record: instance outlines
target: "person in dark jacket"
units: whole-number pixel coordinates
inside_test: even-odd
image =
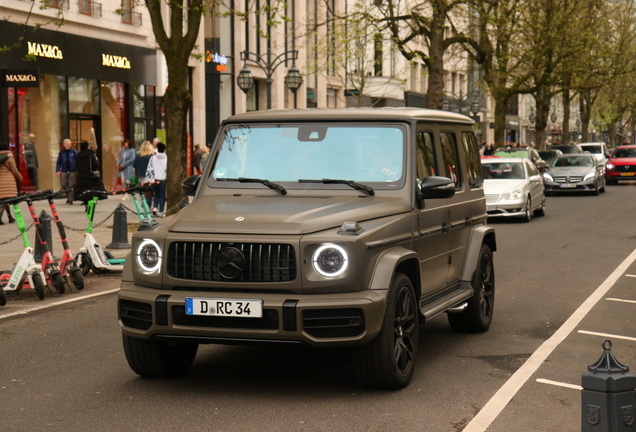
[[[76,165],[78,152],[74,149],[70,148],[72,144],[70,139],[65,139],[63,142],[63,149],[59,152],[56,165],[56,174],[60,181],[62,190],[67,190],[67,204],[72,204],[74,199],[73,190],[77,169]]]
[[[148,181],[145,177],[149,161],[153,157],[155,148],[149,141],[144,141],[141,146],[140,151],[136,156],[134,164],[134,171],[139,183],[142,184],[146,183]],[[152,207],[152,191],[145,191],[144,194],[147,203],[149,207]]]
[[[84,191],[91,190],[103,190],[102,182],[100,177],[94,177],[93,171],[100,171],[100,164],[94,152],[89,149],[89,143],[83,140],[80,144],[80,151],[77,156],[77,177],[75,185],[75,196],[79,198],[86,205],[92,197],[88,195],[81,196]]]

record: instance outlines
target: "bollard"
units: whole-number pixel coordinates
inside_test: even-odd
[[[58,259],[53,255],[53,247],[51,225],[51,219],[46,211],[42,210],[38,218],[42,228],[48,247],[53,259],[56,260]],[[34,251],[34,258],[37,263],[41,262],[43,258],[44,252],[41,243],[39,239],[38,231],[36,228],[35,232]]]
[[[636,403],[636,376],[629,372],[629,367],[622,364],[614,357],[611,351],[612,344],[610,340],[605,340],[602,345],[604,351],[598,361],[588,367],[588,372],[582,375],[582,432],[594,431],[611,432],[636,431],[636,427],[634,410]]]
[[[131,246],[127,239],[128,235],[127,228],[127,216],[125,208],[120,203],[114,213],[114,221],[112,235],[112,243],[107,246],[107,248],[114,249],[126,249],[131,247]]]

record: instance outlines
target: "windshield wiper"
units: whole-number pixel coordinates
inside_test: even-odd
[[[287,195],[287,190],[282,186],[265,179],[247,178],[240,177],[238,178],[217,178],[216,181],[237,181],[243,183],[260,183],[266,186],[271,189],[277,190],[283,195]]]
[[[299,179],[298,182],[301,183],[311,183],[334,184],[342,184],[347,185],[354,189],[366,192],[370,196],[374,196],[375,194],[374,190],[370,187],[359,183],[357,183],[351,180],[329,179],[316,180],[308,179]]]

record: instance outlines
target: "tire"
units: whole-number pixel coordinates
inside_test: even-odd
[[[189,369],[195,358],[198,348],[198,344],[194,343],[164,342],[156,342],[132,337],[122,334],[124,351],[126,358],[131,369],[140,376],[151,378],[168,378],[180,376],[186,373]]]
[[[482,244],[478,264],[471,283],[475,294],[468,300],[467,308],[461,313],[449,313],[448,316],[449,323],[454,330],[460,332],[479,333],[487,331],[491,323],[494,309],[495,293],[495,279],[493,257],[491,250],[487,245]]]
[[[83,274],[82,270],[78,269],[72,271],[71,276],[74,285],[77,290],[80,291],[84,289],[84,285]]]
[[[58,272],[58,273],[52,276],[51,279],[56,290],[59,294],[63,294],[65,291],[65,283],[64,278],[61,273]]]
[[[599,188],[598,183],[596,183],[594,191],[592,192],[594,196],[598,196],[599,194]]]
[[[523,221],[527,223],[531,221],[532,219],[531,201],[530,197],[528,197],[526,205],[526,209],[525,214],[523,217]]]
[[[32,277],[34,288],[39,299],[43,300],[45,296],[44,285],[41,274],[37,273],[32,276]]]
[[[352,360],[355,377],[360,384],[373,388],[394,390],[406,387],[409,383],[413,374],[418,344],[418,322],[419,312],[413,287],[409,278],[401,273],[396,273],[393,280],[381,329],[377,337],[370,344],[352,350]]]
[[[6,295],[2,286],[0,286],[0,307],[3,306],[5,306],[7,302],[6,299]]]
[[[604,182],[602,187],[598,190],[602,193],[605,193],[606,191],[606,184],[608,183]]]
[[[81,270],[83,276],[87,276],[89,273],[91,269],[90,258],[85,254],[80,254],[76,257],[76,261],[78,266]]]
[[[535,210],[534,213],[535,217],[536,216],[542,217],[545,216],[546,208],[546,200],[545,195],[542,197],[541,206],[540,208]]]

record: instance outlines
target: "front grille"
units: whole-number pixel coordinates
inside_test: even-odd
[[[294,248],[288,244],[270,244],[218,242],[173,242],[169,247],[167,267],[169,275],[174,278],[201,281],[240,282],[285,282],[292,281],[296,278],[297,268]],[[243,271],[235,277],[229,278],[222,275],[217,266],[216,259],[225,248],[234,248],[240,250],[244,258],[245,264]]]
[[[620,172],[636,172],[636,165],[615,165],[614,168],[615,171]]]
[[[500,198],[499,194],[485,194],[486,202],[489,203],[495,202],[499,200]]]
[[[582,181],[583,180],[583,176],[572,176],[568,177],[564,176],[556,176],[555,178],[554,176],[554,181],[558,183],[577,183]]]
[[[148,330],[152,325],[152,304],[127,300],[120,300],[120,316],[124,326],[140,330]]]
[[[363,310],[356,308],[349,308],[345,309],[325,309],[303,310],[303,327],[305,332],[317,338],[341,338],[358,336],[364,332],[365,327]]]
[[[277,330],[279,327],[279,315],[277,309],[264,309],[262,318],[219,317],[215,316],[186,315],[184,306],[173,306],[172,309],[173,320],[174,324],[179,326],[198,327],[216,328],[239,329],[272,330]]]

